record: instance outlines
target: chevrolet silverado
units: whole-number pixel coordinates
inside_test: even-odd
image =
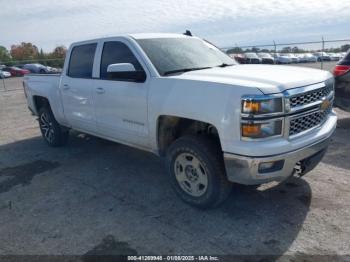
[[[324,154],[336,125],[337,118],[332,108],[334,97],[334,79],[329,72],[314,69],[275,65],[240,65],[220,50],[208,42],[196,37],[177,34],[135,34],[78,42],[71,45],[67,53],[62,73],[53,75],[27,75],[24,79],[24,89],[29,108],[38,118],[39,126],[45,141],[51,146],[60,146],[66,143],[71,129],[152,152],[163,158],[166,165],[166,172],[176,193],[186,202],[196,207],[205,208],[217,206],[227,198],[234,183],[257,185],[273,181],[282,181],[295,174],[302,176],[315,167]]]

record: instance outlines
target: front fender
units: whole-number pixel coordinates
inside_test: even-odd
[[[204,122],[211,124],[217,129],[221,143],[222,150],[226,149],[225,141],[240,138],[240,112],[241,96],[248,94],[263,94],[256,88],[250,88],[231,85],[227,84],[190,80],[166,78],[155,78],[150,86],[149,97],[149,124],[150,128],[151,144],[154,150],[157,150],[157,121],[160,115],[167,115],[181,117]]]

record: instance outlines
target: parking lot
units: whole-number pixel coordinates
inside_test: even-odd
[[[318,63],[309,63],[295,64],[291,64],[287,66],[299,66],[312,68],[317,69],[321,69],[321,62],[316,62]],[[323,63],[323,70],[326,70],[331,72],[337,63],[337,62],[332,61],[330,62],[326,61],[324,62]]]
[[[320,165],[303,178],[292,178],[280,184],[272,183],[254,189],[250,187],[236,186],[228,200],[219,208],[205,211],[197,210],[182,203],[170,187],[163,170],[161,160],[149,153],[72,131],[69,144],[61,148],[49,148],[42,139],[36,119],[28,111],[20,78],[5,79],[7,91],[3,91],[0,81],[0,255],[9,254],[64,254],[73,255],[96,254],[198,254],[284,255],[345,255],[350,253],[350,114],[338,109],[339,122],[328,152]],[[325,69],[331,69],[335,64],[327,62]]]

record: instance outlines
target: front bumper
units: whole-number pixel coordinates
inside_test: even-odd
[[[313,169],[321,160],[328,146],[330,140],[330,136],[325,139],[300,149],[283,154],[264,157],[252,157],[244,156],[228,153],[224,153],[224,159],[227,177],[229,181],[241,184],[252,185],[256,185],[274,181],[281,181],[292,175],[295,171],[298,164],[302,164],[304,172],[302,174],[306,173]],[[259,172],[259,167],[260,163],[273,162],[282,161],[283,165],[278,171],[264,172]]]

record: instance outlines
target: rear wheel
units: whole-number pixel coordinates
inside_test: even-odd
[[[64,130],[64,128],[58,124],[51,110],[48,106],[43,106],[39,111],[39,124],[42,135],[44,139],[48,144],[49,146],[56,147],[62,146],[66,144],[68,140],[69,132],[68,130]]]
[[[203,208],[207,208],[214,207],[222,203],[228,196],[231,190],[231,184],[227,181],[222,156],[222,152],[215,142],[206,137],[185,136],[178,139],[168,149],[166,158],[167,170],[169,176],[173,187],[182,200],[196,207]]]

